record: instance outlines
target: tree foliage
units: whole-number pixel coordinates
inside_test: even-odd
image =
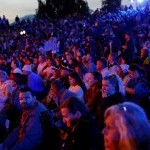
[[[121,0],[102,0],[102,10],[107,10],[109,12],[113,12],[117,10],[121,7]]]
[[[49,0],[41,1],[43,0],[38,0],[38,8],[36,13],[38,17],[41,17],[47,15],[52,18],[58,18],[74,14],[75,13],[81,14],[84,15],[89,13],[89,10],[88,3],[83,0]]]

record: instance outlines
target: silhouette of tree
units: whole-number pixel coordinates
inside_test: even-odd
[[[75,13],[85,15],[89,13],[89,10],[88,3],[83,0],[49,0],[41,1],[43,0],[38,0],[38,8],[36,12],[37,16],[40,17],[47,15],[52,18],[58,18],[74,14]]]
[[[121,9],[121,0],[102,0],[102,10],[106,10],[108,12],[113,12],[119,9],[120,7]]]

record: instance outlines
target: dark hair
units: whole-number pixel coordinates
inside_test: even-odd
[[[108,67],[108,63],[106,58],[101,58],[96,61],[100,61],[102,64],[104,68]]]
[[[88,109],[84,103],[76,97],[71,97],[65,101],[60,107],[60,109],[64,108],[68,108],[70,111],[70,112],[74,114],[78,111],[80,111],[81,115],[81,117],[85,117],[89,116],[89,112]]]
[[[65,88],[64,87],[64,86],[61,80],[59,79],[54,79],[56,80],[52,81],[51,86],[52,89],[52,86],[56,88],[57,92],[58,91]]]
[[[13,60],[13,61],[17,68],[20,68],[20,62],[17,60]]]
[[[19,93],[30,92],[32,96],[35,96],[34,92],[26,86],[26,87],[21,88],[19,89]]]
[[[74,72],[72,72],[72,74],[71,72],[69,76],[75,79],[78,85],[83,89],[84,93],[85,93],[87,89],[84,83],[81,79],[78,73]]]
[[[143,75],[144,77],[144,70],[138,66],[136,65],[131,65],[128,70],[134,71],[138,71],[140,75]]]

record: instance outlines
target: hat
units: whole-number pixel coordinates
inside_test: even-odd
[[[27,71],[28,71],[32,72],[31,65],[24,65],[22,69],[22,70]]]
[[[69,64],[65,63],[62,63],[61,66],[61,68],[69,71],[73,71],[73,67]]]

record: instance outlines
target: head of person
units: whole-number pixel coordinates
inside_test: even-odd
[[[67,127],[72,128],[72,126],[73,126],[82,118],[87,118],[89,114],[89,113],[85,104],[78,99],[77,97],[72,97],[68,99],[60,106],[60,109],[62,116],[63,121],[66,125]]]
[[[43,63],[45,60],[45,56],[44,55],[40,55],[38,59],[39,63]]]
[[[98,71],[100,71],[105,68],[108,67],[108,63],[106,59],[104,58],[100,58],[102,59],[98,59],[96,65]]]
[[[10,80],[13,87],[15,86],[24,85],[26,84],[27,80],[26,76],[19,73],[11,73],[9,77],[9,81]]]
[[[132,79],[136,79],[135,80],[139,79],[144,76],[144,72],[139,66],[135,65],[131,65],[128,70],[129,77]]]
[[[98,83],[98,81],[101,85],[102,81],[102,76],[99,72],[95,71],[96,72],[92,72],[88,73],[87,80],[88,87],[90,87],[96,83]]]
[[[133,103],[128,102],[124,102],[124,103],[116,105],[114,105],[108,108],[105,112],[104,117],[105,127],[102,132],[104,136],[105,149],[108,150],[139,150],[144,149],[142,150],[146,150],[150,149],[148,147],[150,139],[150,126],[146,115],[143,109],[139,106]]]
[[[61,65],[60,72],[62,77],[69,75],[73,70],[72,66],[66,63],[62,63]]]
[[[20,68],[20,64],[18,60],[13,60],[11,63],[11,67],[12,69],[19,68]]]
[[[34,94],[28,87],[23,87],[25,88],[21,88],[19,91],[19,101],[22,108],[22,109],[29,110],[27,109],[32,109],[36,102],[36,98]]]
[[[102,91],[106,93],[108,95],[112,95],[116,93],[121,93],[123,96],[125,94],[124,87],[123,89],[123,84],[121,78],[115,74],[111,75],[110,75],[103,78],[102,83]]]
[[[131,33],[127,32],[129,33],[126,33],[124,37],[127,42],[132,36]]]
[[[2,83],[6,81],[6,79],[7,81],[9,77],[8,76],[6,72],[1,70],[0,71],[0,82]]]
[[[113,63],[117,61],[117,54],[116,53],[112,53],[108,55],[108,61],[109,63]]]
[[[60,68],[56,66],[54,66],[52,67],[53,73],[53,77],[56,78],[60,78]]]
[[[65,90],[64,86],[61,80],[60,79],[55,79],[52,83],[51,82],[50,93],[53,98],[57,97],[61,92]]]
[[[141,50],[140,54],[141,58],[146,58],[148,55],[148,50],[145,48],[141,49]]]

